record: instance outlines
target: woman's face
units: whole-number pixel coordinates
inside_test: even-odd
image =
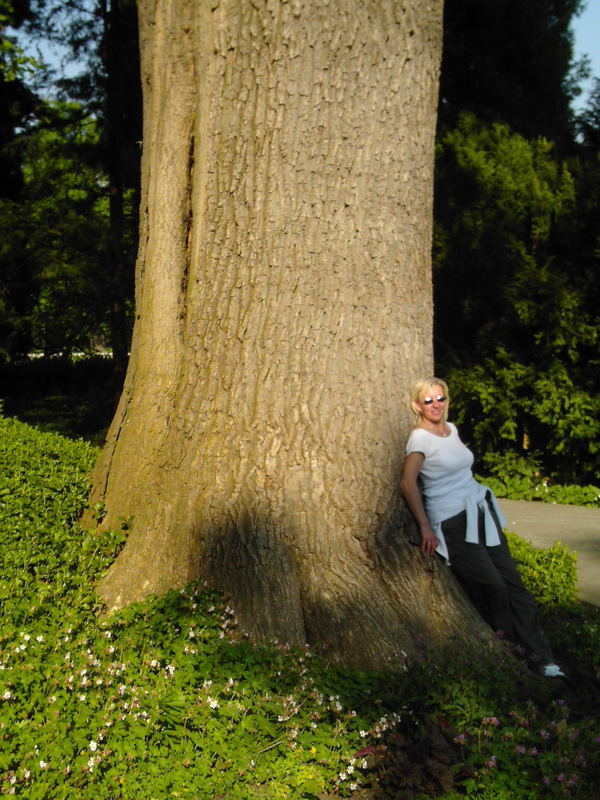
[[[444,420],[447,404],[447,400],[442,389],[439,385],[435,385],[422,395],[417,405],[422,418],[433,424],[436,424]]]

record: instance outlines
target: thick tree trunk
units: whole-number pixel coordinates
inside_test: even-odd
[[[121,516],[135,518],[127,546],[98,587],[109,608],[201,578],[229,593],[243,627],[256,637],[319,643],[347,663],[378,668],[415,654],[422,646],[443,648],[457,633],[482,630],[442,569],[432,567],[410,540],[414,528],[399,498],[398,479],[408,427],[407,393],[415,377],[432,369],[430,264],[433,147],[441,30],[442,0],[257,0],[153,0],[139,5],[145,109],[141,245],[138,264],[137,319],[124,394],[95,472],[92,504],[104,499],[109,526]]]

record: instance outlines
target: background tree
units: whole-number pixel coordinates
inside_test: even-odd
[[[585,73],[585,64],[574,64],[572,21],[582,7],[582,0],[446,0],[444,20],[444,44],[440,91],[440,125],[443,130],[453,126],[461,112],[472,112],[485,123],[503,122],[525,137],[543,136],[566,148],[571,148],[573,135],[571,103],[579,91],[577,82]]]
[[[12,353],[28,349],[31,343],[28,324],[32,306],[31,294],[29,290],[32,274],[24,254],[26,238],[19,222],[20,201],[24,185],[22,171],[22,161],[18,147],[19,132],[30,125],[41,103],[26,83],[26,73],[30,63],[7,32],[7,27],[17,28],[22,25],[29,13],[28,2],[10,2],[3,0],[0,4],[0,139],[0,357],[7,357]]]
[[[580,2],[471,3],[466,0],[447,0],[446,23],[436,170],[436,236],[434,281],[436,370],[450,379],[462,432],[484,460],[484,468],[508,475],[517,463],[527,462],[529,473],[567,483],[597,482],[599,393],[597,364],[598,294],[589,277],[597,273],[597,227],[594,216],[598,174],[593,148],[577,143],[571,105],[581,68],[574,64],[569,24]],[[593,115],[590,111],[588,130],[594,130]]]
[[[142,70],[145,115],[141,242],[138,265],[137,318],[125,390],[94,476],[91,504],[106,510],[105,527],[133,517],[127,545],[98,587],[109,608],[200,578],[229,592],[243,627],[256,637],[280,637],[292,643],[318,642],[349,663],[379,667],[418,652],[422,645],[441,648],[459,634],[472,636],[483,628],[459,597],[445,570],[430,572],[408,535],[414,528],[399,500],[398,477],[409,419],[405,395],[416,376],[431,368],[430,242],[433,145],[441,32],[441,2],[340,2],[330,5],[277,2],[212,4],[176,0],[165,4],[140,3]]]
[[[438,179],[451,188],[447,196],[448,218],[441,218],[436,250],[435,292],[440,299],[437,309],[438,351],[451,366],[452,382],[463,392],[455,408],[466,434],[487,457],[488,468],[497,462],[508,468],[506,456],[520,453],[534,460],[543,475],[559,475],[568,482],[594,482],[600,430],[595,399],[597,351],[598,311],[590,296],[586,257],[574,245],[581,237],[575,178],[566,164],[557,160],[551,144],[541,139],[529,142],[500,124],[489,127],[466,116],[439,144]],[[444,331],[452,331],[450,343],[443,339]]]
[[[109,188],[108,178],[99,159],[95,158],[101,137],[97,119],[85,116],[79,104],[55,102],[49,105],[37,128],[23,140],[25,189],[23,196],[21,225],[28,231],[27,254],[38,281],[38,292],[31,319],[33,341],[48,355],[62,354],[67,356],[76,351],[89,352],[94,346],[110,341],[112,310],[107,302],[114,292],[112,284],[114,256],[111,238]],[[131,191],[126,199],[130,216],[134,216],[131,206],[134,201]],[[124,246],[130,255],[134,250],[136,242],[130,239]]]
[[[79,347],[85,350],[95,341],[105,339],[113,354],[118,390],[121,386],[128,355],[132,314],[133,270],[136,249],[141,115],[136,9],[133,0],[109,2],[56,3],[51,0],[33,0],[24,19],[29,35],[62,45],[76,62],[87,67],[79,76],[56,80],[53,91],[44,86],[45,97],[63,97],[62,104],[47,100],[46,106],[17,137],[20,157],[35,154],[44,164],[38,167],[31,159],[27,190],[14,214],[22,224],[5,228],[5,249],[15,262],[25,225],[34,225],[34,237],[27,235],[26,269],[21,262],[18,270],[29,301],[28,311],[18,314],[20,322],[30,333],[24,352],[36,345],[68,354],[73,344],[73,322],[80,311],[82,321],[77,336]],[[59,226],[35,225],[46,192],[46,208],[61,206]],[[100,195],[105,194],[107,214],[98,214]],[[85,201],[95,206],[94,212],[86,218],[82,211]],[[37,319],[33,331],[31,313],[39,296]],[[65,169],[65,159],[71,163],[72,177]],[[94,331],[85,323],[92,323],[95,316],[97,325]],[[84,141],[86,129],[96,131]],[[51,314],[53,334],[48,337]],[[46,323],[40,325],[40,308]],[[94,270],[96,274],[94,282],[88,280]]]
[[[131,301],[133,293],[133,266],[135,257],[130,245],[137,233],[138,219],[140,146],[141,138],[141,94],[137,28],[136,0],[87,0],[83,2],[36,0],[42,33],[67,48],[76,60],[85,63],[86,69],[74,78],[62,79],[59,84],[66,96],[82,103],[87,115],[97,119],[101,135],[94,156],[107,175],[107,185],[110,258],[105,263],[103,283],[107,292],[104,299],[109,315],[109,340],[115,367],[115,386],[121,387],[127,363],[131,329]]]

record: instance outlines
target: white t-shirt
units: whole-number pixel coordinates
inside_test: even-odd
[[[466,540],[473,543],[478,543],[478,510],[483,511],[485,520],[485,542],[487,546],[498,546],[500,542],[497,528],[485,499],[486,493],[490,491],[493,507],[503,527],[505,522],[491,490],[476,481],[472,475],[473,455],[460,439],[455,424],[447,423],[451,433],[446,437],[441,437],[422,428],[414,428],[407,441],[406,454],[417,452],[423,454],[424,460],[420,471],[425,509],[430,523],[440,542],[437,552],[448,560],[448,552],[441,528],[442,522],[466,510],[467,515]]]

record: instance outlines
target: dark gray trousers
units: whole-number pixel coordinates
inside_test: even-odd
[[[485,546],[484,519],[483,511],[479,511],[479,544],[465,542],[466,528],[466,512],[461,513],[442,522],[442,530],[448,547],[450,566],[470,600],[493,630],[502,631],[505,637],[523,647],[528,654],[538,656],[542,664],[552,663],[553,659],[551,647],[540,631],[538,613],[534,599],[524,585],[514,563],[498,519],[488,498],[486,498],[500,535],[501,545],[491,547]]]

